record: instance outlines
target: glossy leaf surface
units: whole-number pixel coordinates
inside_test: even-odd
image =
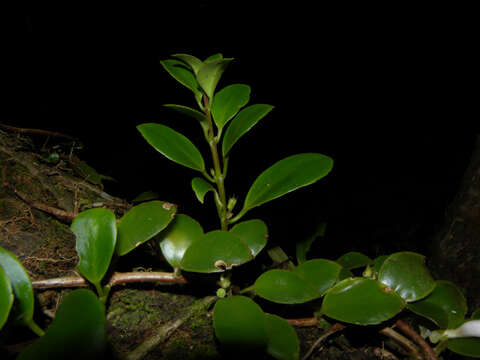
[[[176,80],[184,86],[191,90],[195,95],[195,97],[201,97],[201,91],[198,83],[196,79],[194,74],[183,61],[178,60],[174,59],[168,59],[166,60],[160,61],[161,64],[168,73]]]
[[[364,325],[378,324],[393,317],[402,310],[405,304],[402,298],[389,288],[375,280],[363,278],[349,278],[338,283],[326,293],[322,306],[322,313],[331,318],[353,324]]]
[[[449,350],[461,355],[466,356],[473,358],[480,358],[480,338],[468,337],[470,338],[457,338],[448,340],[448,348]]]
[[[361,253],[357,252],[348,252],[336,260],[336,262],[343,266],[345,268],[349,270],[358,268],[366,266],[372,263],[372,259],[371,259],[367,256]]]
[[[200,224],[192,218],[183,214],[177,214],[174,219],[163,232],[159,234],[157,238],[163,254],[167,261],[172,267],[177,268],[179,267],[182,259],[185,252],[192,243],[201,239],[204,233]]]
[[[305,262],[295,268],[292,272],[309,283],[319,294],[323,295],[329,288],[333,286],[338,279],[342,267],[336,262],[324,259],[314,259]]]
[[[307,259],[306,256],[312,244],[318,237],[322,237],[325,235],[326,227],[326,223],[322,221],[319,225],[316,231],[312,235],[308,237],[303,240],[296,242],[296,254],[297,264],[300,264],[308,260]]]
[[[1,265],[0,268],[0,330],[7,320],[14,300],[14,296],[12,287],[10,281]]]
[[[292,326],[284,319],[276,315],[270,314],[265,314],[266,326],[268,338],[266,352],[276,359],[279,360],[295,360],[299,358],[299,352],[300,350],[299,341],[296,333]]]
[[[385,260],[379,272],[378,277],[379,281],[392,289],[402,297],[405,301],[410,302],[416,301],[425,297],[433,291],[436,283],[425,265],[425,259],[422,255],[411,252],[400,252],[391,255]]]
[[[181,60],[187,64],[191,68],[195,75],[196,74],[197,74],[200,67],[202,66],[203,62],[199,59],[194,56],[187,54],[175,54],[171,57],[175,57]]]
[[[274,106],[263,104],[256,104],[247,107],[240,111],[231,122],[225,133],[222,145],[222,152],[224,157],[226,157],[235,143],[256,124],[272,110]]]
[[[16,360],[38,360],[49,359],[53,360],[76,359],[103,359],[106,347],[105,316],[103,307],[98,300],[94,293],[89,290],[83,289],[73,291],[65,296],[56,313],[55,318],[45,334],[25,349]]]
[[[253,219],[236,224],[230,231],[232,233],[236,235],[243,241],[247,244],[250,250],[253,257],[256,257],[265,246],[267,242],[268,236],[268,230],[266,224],[262,221],[257,219]]]
[[[217,85],[221,77],[227,66],[233,59],[229,58],[218,58],[220,59],[211,60],[203,63],[203,65],[199,68],[197,76],[198,83],[207,95],[209,99],[212,99]]]
[[[241,240],[238,236],[226,231],[217,230],[208,233],[200,240],[192,243],[190,247],[185,251],[181,264],[181,268],[187,271],[205,273],[220,272],[238,265],[240,265],[253,259],[249,248],[246,243]]]
[[[248,85],[240,84],[233,84],[228,86],[227,86],[215,94],[211,109],[213,117],[218,129],[222,129],[228,121],[232,119],[239,110],[248,103],[250,95],[250,88]]]
[[[453,329],[459,327],[463,322],[467,309],[467,304],[464,296],[458,287],[453,282],[438,280],[440,281],[436,281],[436,286],[432,293],[419,301],[408,304],[407,308],[417,314],[431,320],[435,323],[442,329]]]
[[[203,172],[205,169],[204,159],[198,149],[186,137],[164,125],[153,123],[145,123],[136,127],[150,145],[167,158],[177,163],[195,170]]]
[[[247,352],[253,350],[263,350],[267,344],[267,330],[265,316],[262,310],[254,301],[247,297],[243,296],[233,296],[223,299],[219,299],[214,306],[213,315],[213,323],[216,335],[221,344],[231,350],[241,352]]]
[[[118,238],[116,250],[117,254],[121,256],[126,254],[143,243],[149,240],[161,231],[166,228],[169,223],[173,220],[176,212],[176,206],[167,202],[157,201],[153,201],[140,204],[131,208],[119,221],[117,225],[118,231]]]
[[[321,295],[314,287],[294,273],[286,270],[274,269],[263,273],[256,281],[254,285],[255,291],[256,294],[270,301],[285,304],[289,304],[304,303],[320,297]]]
[[[333,166],[333,160],[329,157],[321,154],[313,153],[305,153],[291,156],[279,161],[262,173],[255,181],[247,194],[242,212],[245,212],[255,207],[284,195],[299,188],[309,185],[315,182],[328,174]]]
[[[380,256],[379,256],[374,259],[374,263],[372,269],[375,273],[377,276],[379,272],[381,267],[386,259],[388,258],[388,255],[382,255]]]
[[[198,177],[194,177],[196,178],[192,179],[191,185],[194,192],[198,200],[203,204],[206,193],[210,191],[215,192],[215,189],[212,184],[208,182],[202,178]]]
[[[99,284],[108,269],[113,254],[116,246],[117,236],[116,220],[113,212],[107,209],[99,208],[85,210],[75,217],[71,225],[71,229],[76,237],[76,248],[79,258],[77,268],[84,277],[93,284]]]

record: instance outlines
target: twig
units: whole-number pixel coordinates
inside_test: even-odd
[[[7,130],[14,131],[20,133],[24,133],[37,134],[55,137],[61,137],[72,140],[76,140],[74,137],[64,134],[57,132],[39,129],[25,128],[20,128],[0,123],[0,127],[5,129]]]
[[[387,350],[382,348],[376,348],[373,350],[373,354],[385,360],[398,360],[398,358],[393,354]]]
[[[386,327],[379,331],[382,334],[393,339],[394,340],[399,343],[410,352],[410,353],[415,359],[422,360],[422,357],[419,352],[416,346],[408,339],[391,328],[390,327]]]
[[[302,359],[303,360],[309,359],[308,358],[313,352],[316,347],[324,340],[329,336],[335,333],[336,332],[343,330],[346,326],[342,324],[338,323],[336,323],[328,330],[318,338],[305,355]]]
[[[287,321],[290,325],[298,327],[309,327],[318,325],[318,320],[314,317],[310,318],[291,319],[287,319]]]
[[[439,360],[435,352],[427,342],[413,329],[405,322],[401,320],[397,320],[395,324],[402,332],[408,336],[418,344],[422,349],[426,356],[430,360]]]

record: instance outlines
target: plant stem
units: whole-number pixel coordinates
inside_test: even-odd
[[[46,333],[32,320],[27,324],[30,329],[37,335],[40,336],[42,336]]]

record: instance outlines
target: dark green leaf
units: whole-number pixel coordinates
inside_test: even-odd
[[[480,308],[479,308],[473,312],[471,316],[471,319],[479,319],[480,321]]]
[[[159,242],[163,254],[170,265],[175,268],[179,267],[182,259],[185,252],[192,243],[201,239],[203,235],[203,230],[200,224],[195,220],[187,215],[177,214],[174,219],[163,232],[160,233],[156,238]]]
[[[175,57],[181,60],[190,66],[191,69],[193,70],[194,74],[197,74],[199,69],[203,63],[202,61],[194,56],[186,54],[175,54],[171,57]]]
[[[231,122],[225,133],[222,145],[222,149],[223,157],[226,157],[235,143],[256,124],[272,110],[274,106],[263,104],[256,104],[247,107],[240,111]]]
[[[208,62],[215,60],[222,59],[223,57],[224,56],[220,53],[218,53],[213,55],[212,55],[205,59],[204,61],[205,63]]]
[[[354,274],[349,270],[342,267],[341,272],[340,270],[339,278],[338,280],[340,281],[345,279],[354,277]]]
[[[147,123],[137,126],[137,128],[148,143],[167,158],[182,165],[202,172],[205,170],[205,166],[203,158],[201,154],[198,150],[186,137],[164,125],[153,123]]]
[[[166,60],[160,61],[161,64],[165,69],[173,78],[186,87],[192,91],[195,95],[195,97],[201,97],[201,91],[198,83],[193,72],[192,72],[184,62],[174,59],[170,59]]]
[[[87,210],[76,216],[71,225],[71,229],[76,237],[76,248],[79,258],[77,268],[84,277],[93,284],[99,285],[109,266],[115,247],[117,239],[117,234],[116,221],[114,213],[107,209],[98,208]]]
[[[208,182],[202,178],[197,177],[193,179],[192,180],[191,185],[194,192],[198,200],[203,204],[204,202],[204,198],[207,192],[211,191],[215,193],[215,188]]]
[[[188,116],[192,118],[197,120],[201,126],[204,132],[204,133],[208,133],[208,125],[207,120],[205,114],[195,109],[193,109],[189,107],[181,105],[169,104],[165,104],[164,106],[168,108],[172,109],[180,113]]]
[[[233,84],[224,88],[215,94],[213,101],[211,110],[213,117],[218,129],[222,129],[229,120],[244,106],[248,103],[250,94],[250,88],[248,85],[240,84]]]
[[[296,252],[297,264],[300,264],[306,261],[306,256],[312,244],[318,237],[323,237],[325,234],[326,228],[326,224],[327,223],[324,222],[320,223],[317,229],[314,233],[314,234],[308,237],[303,240],[296,243]]]
[[[217,85],[220,79],[227,66],[233,59],[229,58],[230,59],[220,58],[222,59],[217,59],[206,62],[199,68],[197,76],[198,83],[204,91],[208,98],[212,99]]]
[[[265,314],[268,339],[266,352],[276,359],[281,360],[295,360],[299,358],[299,349],[300,351],[299,341],[296,333],[292,326],[284,319],[276,315],[270,314]]]
[[[45,334],[32,344],[27,347],[17,358],[17,360],[54,360],[77,359],[81,360],[90,359],[103,359],[105,355],[106,345],[105,318],[104,309],[94,294],[90,290],[82,289],[73,291],[65,296],[56,313],[55,318]]]
[[[456,338],[448,340],[448,348],[449,350],[461,355],[466,356],[473,358],[480,358],[480,338],[468,337],[470,338]]]
[[[157,192],[151,191],[145,191],[147,192],[143,192],[136,197],[132,200],[132,203],[141,203],[147,201],[155,200],[159,198],[159,194]]]
[[[314,259],[305,262],[295,268],[292,272],[309,283],[319,294],[323,295],[329,288],[333,286],[338,279],[342,267],[338,263],[324,259]]]
[[[234,226],[230,231],[244,241],[248,246],[251,252],[253,257],[256,257],[265,246],[267,242],[268,236],[268,230],[266,225],[263,221],[256,219],[239,223]]]
[[[166,228],[169,223],[173,220],[176,212],[176,206],[167,202],[157,201],[152,201],[143,203],[131,208],[119,221],[117,225],[118,231],[118,238],[116,250],[117,254],[121,256],[126,254],[140,245],[153,237]]]
[[[363,278],[349,278],[338,283],[326,293],[322,306],[322,313],[329,317],[341,321],[361,325],[365,325],[378,324],[393,317],[402,310],[405,305],[403,299],[389,288],[375,280]]]
[[[367,256],[361,253],[357,252],[350,252],[343,255],[339,258],[336,261],[340,264],[345,268],[349,270],[351,270],[357,268],[366,266],[372,263],[372,260]]]
[[[377,276],[380,270],[380,269],[384,262],[388,257],[388,255],[381,255],[374,259],[374,264],[372,268],[376,275]]]
[[[14,300],[14,296],[12,287],[10,281],[1,265],[0,268],[0,330],[7,320]]]
[[[411,252],[400,252],[391,255],[387,258],[380,269],[378,276],[379,281],[392,289],[402,297],[405,301],[410,302],[416,301],[425,297],[433,291],[435,287],[435,281],[430,274],[425,264],[424,256]]]

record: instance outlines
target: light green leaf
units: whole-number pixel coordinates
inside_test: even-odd
[[[255,181],[247,194],[243,208],[241,212],[242,214],[255,207],[284,195],[299,188],[312,184],[327,175],[331,170],[333,166],[333,160],[329,157],[321,154],[313,153],[305,153],[291,156],[279,161],[262,173]]]
[[[217,85],[219,81],[221,76],[225,70],[227,66],[233,59],[231,58],[226,59],[221,57],[221,59],[217,59],[206,62],[199,68],[197,76],[198,83],[210,100],[212,99]]]
[[[208,123],[205,114],[195,109],[186,106],[173,104],[164,104],[163,106],[167,107],[180,113],[188,116],[192,118],[197,120],[202,128],[205,134],[208,133]]]
[[[359,325],[367,325],[378,324],[393,317],[403,309],[405,305],[403,299],[389,288],[375,280],[363,278],[349,278],[338,283],[326,293],[322,306],[322,313],[327,316],[336,320]]]
[[[223,299],[219,299],[216,303],[213,310],[213,324],[217,338],[225,348],[238,354],[239,353],[249,352],[257,350],[263,350],[267,344],[267,330],[265,316],[262,310],[254,301],[247,297],[243,296],[233,296]]]
[[[166,60],[160,61],[161,64],[168,73],[176,80],[184,86],[191,90],[194,94],[197,99],[202,96],[202,91],[201,93],[200,87],[194,74],[183,61],[181,61],[174,59],[168,59]]]
[[[342,267],[336,262],[324,259],[314,259],[305,262],[295,268],[292,272],[310,284],[319,294],[323,295],[329,288],[333,286],[338,279]]]
[[[297,264],[300,264],[306,261],[306,256],[313,242],[319,237],[324,237],[327,223],[323,222],[318,225],[318,227],[315,232],[310,236],[296,243],[296,252]]]
[[[137,128],[148,143],[167,158],[177,163],[201,172],[205,172],[205,166],[203,158],[201,154],[195,146],[186,137],[164,125],[153,123],[147,123],[137,126]]]
[[[228,121],[232,119],[239,110],[248,103],[250,95],[250,88],[248,85],[240,84],[233,84],[224,88],[215,94],[212,105],[211,111],[215,122],[219,130],[223,128]]]
[[[237,236],[230,232],[217,230],[208,233],[199,241],[194,241],[185,252],[181,264],[181,268],[187,271],[203,273],[221,272],[230,269],[234,266],[240,265],[253,259],[253,257],[247,244]]]
[[[209,62],[214,60],[223,59],[223,55],[221,53],[217,53],[217,54],[212,55],[205,59],[204,62],[204,63]]]
[[[262,221],[257,219],[253,219],[236,224],[230,231],[232,233],[236,235],[241,239],[247,244],[250,250],[253,257],[256,257],[265,246],[267,242],[268,236],[268,230],[266,224]]]
[[[361,253],[357,252],[350,252],[343,255],[335,261],[338,263],[348,270],[366,266],[372,263],[374,261],[367,256]]]
[[[190,67],[193,71],[195,75],[197,74],[199,69],[203,63],[202,61],[194,56],[186,54],[175,54],[171,57],[175,57],[181,60],[190,66]]]
[[[204,198],[207,192],[211,191],[215,193],[215,188],[208,182],[202,178],[196,177],[192,180],[191,185],[194,192],[198,200],[203,204],[204,202]]]
[[[292,326],[284,319],[276,315],[270,314],[265,314],[266,326],[268,339],[266,352],[276,359],[279,360],[295,360],[299,358],[299,352],[300,350],[299,341],[296,333]]]
[[[139,204],[131,208],[119,221],[117,225],[118,231],[118,238],[116,252],[118,255],[123,256],[150,239],[166,228],[169,223],[173,220],[176,212],[176,206],[167,202],[157,201],[152,201]]]
[[[392,289],[402,297],[405,301],[410,302],[416,301],[425,297],[433,291],[436,284],[430,273],[425,265],[425,257],[419,254],[411,252],[399,252],[389,256],[384,262],[379,272],[378,277],[379,281]]]
[[[174,219],[163,232],[158,235],[156,239],[158,241],[163,254],[170,265],[175,268],[179,267],[182,259],[185,252],[192,243],[201,239],[204,233],[200,224],[192,218],[183,214],[177,214]]]
[[[14,296],[12,287],[10,281],[1,265],[0,268],[0,330],[6,322],[8,318],[14,300]]]
[[[46,333],[46,334],[30,345],[17,357],[17,360],[54,360],[77,359],[81,360],[88,359],[103,359],[106,351],[106,325],[104,308],[92,291],[84,289],[77,289],[65,296],[56,313],[55,318]]]
[[[235,143],[256,124],[272,110],[274,106],[263,104],[255,104],[242,109],[231,122],[225,133],[222,145],[222,149],[223,157],[226,157]]]

